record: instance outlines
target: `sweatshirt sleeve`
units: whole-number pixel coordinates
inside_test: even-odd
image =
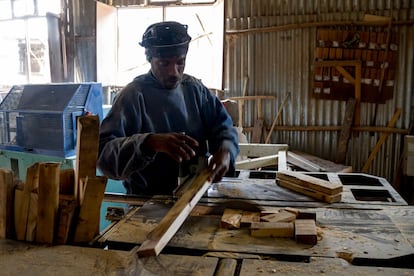
[[[135,171],[143,168],[154,159],[155,154],[150,152],[145,151],[142,147],[143,142],[150,133],[140,133],[142,128],[142,121],[141,114],[144,107],[142,98],[136,89],[133,85],[128,85],[120,92],[108,114],[103,121],[100,128],[99,139],[99,146],[98,167],[102,173],[111,178],[119,180],[125,179]]]

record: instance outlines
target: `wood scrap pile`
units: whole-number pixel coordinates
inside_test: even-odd
[[[302,194],[306,195],[315,199],[329,203],[339,202],[341,200],[342,196],[343,187],[342,183],[336,183],[325,180],[305,174],[300,172],[286,171],[279,171],[276,175],[276,182],[278,185]]]
[[[99,233],[100,209],[106,186],[107,178],[102,176],[96,176],[96,164],[98,147],[99,120],[97,116],[78,117],[77,160],[76,158],[77,169],[69,169],[61,170],[61,164],[57,162],[38,162],[27,168],[26,180],[24,182],[15,178],[12,171],[4,168],[0,169],[0,238],[6,238],[39,243],[52,244],[83,243],[89,242]]]
[[[301,211],[294,208],[287,207],[282,209],[270,211],[253,212],[249,212],[237,209],[225,209],[221,218],[220,225],[221,228],[232,229],[249,228],[251,236],[258,237],[269,237],[294,238],[299,243],[309,244],[313,245],[317,244],[316,213],[308,211]]]

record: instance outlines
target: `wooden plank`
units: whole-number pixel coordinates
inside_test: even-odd
[[[300,243],[309,244],[313,245],[317,244],[317,233],[315,221],[311,219],[297,219],[295,222],[295,240]]]
[[[276,175],[277,179],[286,180],[295,184],[324,193],[329,195],[333,195],[339,193],[343,191],[343,187],[342,183],[338,182],[332,182],[308,175],[299,172],[287,171],[279,171]]]
[[[256,157],[260,157],[278,154],[279,150],[288,150],[288,145],[286,144],[267,144],[247,143],[241,143],[239,144],[240,152],[239,156]]]
[[[75,190],[75,170],[72,168],[68,169],[65,169],[60,171],[60,194],[69,195],[74,195],[75,193],[74,188]]]
[[[276,124],[280,117],[282,111],[291,93],[289,92],[288,92],[285,97],[280,106],[277,114],[273,121],[270,129],[268,135],[267,135],[265,140],[265,144],[267,144],[269,143],[274,130],[276,126]]]
[[[292,164],[301,168],[307,171],[316,172],[324,171],[322,170],[324,169],[317,164],[316,164],[310,161],[298,154],[290,151],[287,154],[287,161]]]
[[[194,184],[181,196],[160,222],[154,230],[150,232],[146,239],[138,249],[137,253],[139,257],[157,256],[162,250],[178,230],[199,200],[207,190],[211,183],[208,179],[210,175],[210,171],[205,170],[194,180]]]
[[[13,227],[12,220],[13,222],[13,202],[14,178],[13,173],[10,169],[0,168],[0,239],[10,238],[12,237]]]
[[[335,163],[329,160],[323,159],[317,156],[294,150],[296,151],[288,151],[288,163],[292,164],[306,171],[317,172],[335,172],[348,173],[352,172],[352,166],[343,166],[345,165]]]
[[[216,276],[221,276],[236,275],[237,261],[236,259],[228,258],[223,258],[225,259],[220,259],[218,265],[216,272],[213,274]]]
[[[31,241],[29,242],[35,241],[37,225],[38,213],[38,193],[34,192],[30,193],[30,200],[27,224],[26,231],[26,241]]]
[[[254,124],[253,130],[252,132],[252,136],[251,143],[261,143],[262,141],[262,135],[264,120],[262,119],[257,119]]]
[[[73,222],[75,215],[76,209],[78,205],[77,199],[73,198],[68,200],[66,199],[60,199],[59,208],[59,221],[56,238],[56,244],[67,244],[71,239],[71,235],[73,235]]]
[[[369,167],[379,151],[382,145],[386,140],[387,139],[389,134],[387,133],[383,133],[377,143],[374,147],[364,165],[362,169],[361,168],[361,172],[368,172]],[[399,117],[401,113],[401,108],[398,108],[395,112],[391,120],[387,125],[387,127],[394,127],[399,118]]]
[[[243,211],[242,210],[232,209],[225,209],[221,218],[220,225],[221,228],[233,229],[237,229],[240,228]]]
[[[291,222],[254,222],[256,223],[252,223],[250,230],[250,235],[254,237],[293,237],[294,235],[294,224]]]
[[[39,163],[35,163],[28,167],[26,171],[26,181],[24,185],[20,209],[15,215],[16,223],[15,222],[16,238],[18,240],[26,240],[26,233],[30,207],[31,209],[31,193],[38,188],[39,182]]]
[[[334,195],[328,195],[299,185],[286,181],[278,181],[278,185],[289,189],[316,199],[329,203],[333,203],[338,202],[340,201],[342,197],[341,193]]]
[[[275,165],[278,163],[278,155],[276,154],[277,155],[272,155],[261,157],[250,159],[240,161],[236,162],[236,166],[235,164],[236,169],[241,170],[246,170],[258,168]]]
[[[349,99],[346,108],[342,126],[339,138],[337,154],[336,155],[336,163],[343,163],[345,162],[351,130],[355,109],[355,103],[356,105],[355,99]]]
[[[22,242],[25,238],[26,225],[27,221],[22,221],[20,215],[22,214],[22,210],[24,199],[24,194],[23,187],[16,186],[14,193],[14,209],[13,207],[14,213],[14,226],[15,236],[16,240],[21,240]]]
[[[78,117],[77,122],[77,133],[76,156],[76,166],[75,175],[76,173],[74,195],[81,203],[82,199],[80,197],[79,190],[85,188],[80,186],[80,179],[96,175],[96,164],[98,156],[99,134],[99,127],[100,125],[99,116],[95,115],[91,115],[89,116],[84,116]]]
[[[86,184],[85,193],[83,197],[81,204],[73,241],[76,243],[86,243],[92,241],[95,236],[99,233],[100,211],[101,204],[103,199],[106,186],[107,182],[107,177],[103,176],[93,176],[91,177],[87,177]]]
[[[57,224],[57,218],[59,203],[59,190],[60,168],[60,163],[54,162],[46,162],[44,163],[40,163],[39,168],[39,177],[38,200],[38,218],[36,236],[36,242],[43,243],[52,244],[54,241],[55,228]]]
[[[278,153],[278,165],[277,170],[280,171],[284,171],[288,169],[287,160],[287,151],[285,150],[280,150]]]

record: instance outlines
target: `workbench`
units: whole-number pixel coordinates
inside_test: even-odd
[[[364,174],[350,173],[311,173],[312,176],[342,182],[344,187],[341,201],[331,204],[320,202],[276,185],[275,171],[239,171],[237,177],[224,179],[218,183],[212,184],[180,228],[160,254],[155,257],[137,258],[135,251],[175,202],[172,197],[156,196],[149,198],[129,197],[124,195],[108,197],[105,200],[130,203],[131,207],[125,217],[109,226],[87,247],[65,245],[48,247],[8,241],[0,241],[0,266],[5,274],[29,274],[44,273],[64,275],[98,275],[102,274],[127,275],[264,275],[277,273],[291,275],[319,274],[352,275],[414,275],[414,207],[407,204],[384,179]],[[258,206],[263,210],[291,207],[316,213],[316,220],[318,241],[316,245],[301,244],[290,238],[260,238],[251,236],[248,229],[227,229],[218,227],[224,208],[233,208],[237,202],[238,208]],[[55,264],[59,264],[64,269],[59,269]]]

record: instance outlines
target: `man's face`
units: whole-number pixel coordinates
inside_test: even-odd
[[[163,88],[170,89],[176,88],[182,79],[185,66],[186,55],[180,55],[182,56],[172,57],[161,58],[153,57],[151,59],[151,70],[153,74],[162,86]]]

